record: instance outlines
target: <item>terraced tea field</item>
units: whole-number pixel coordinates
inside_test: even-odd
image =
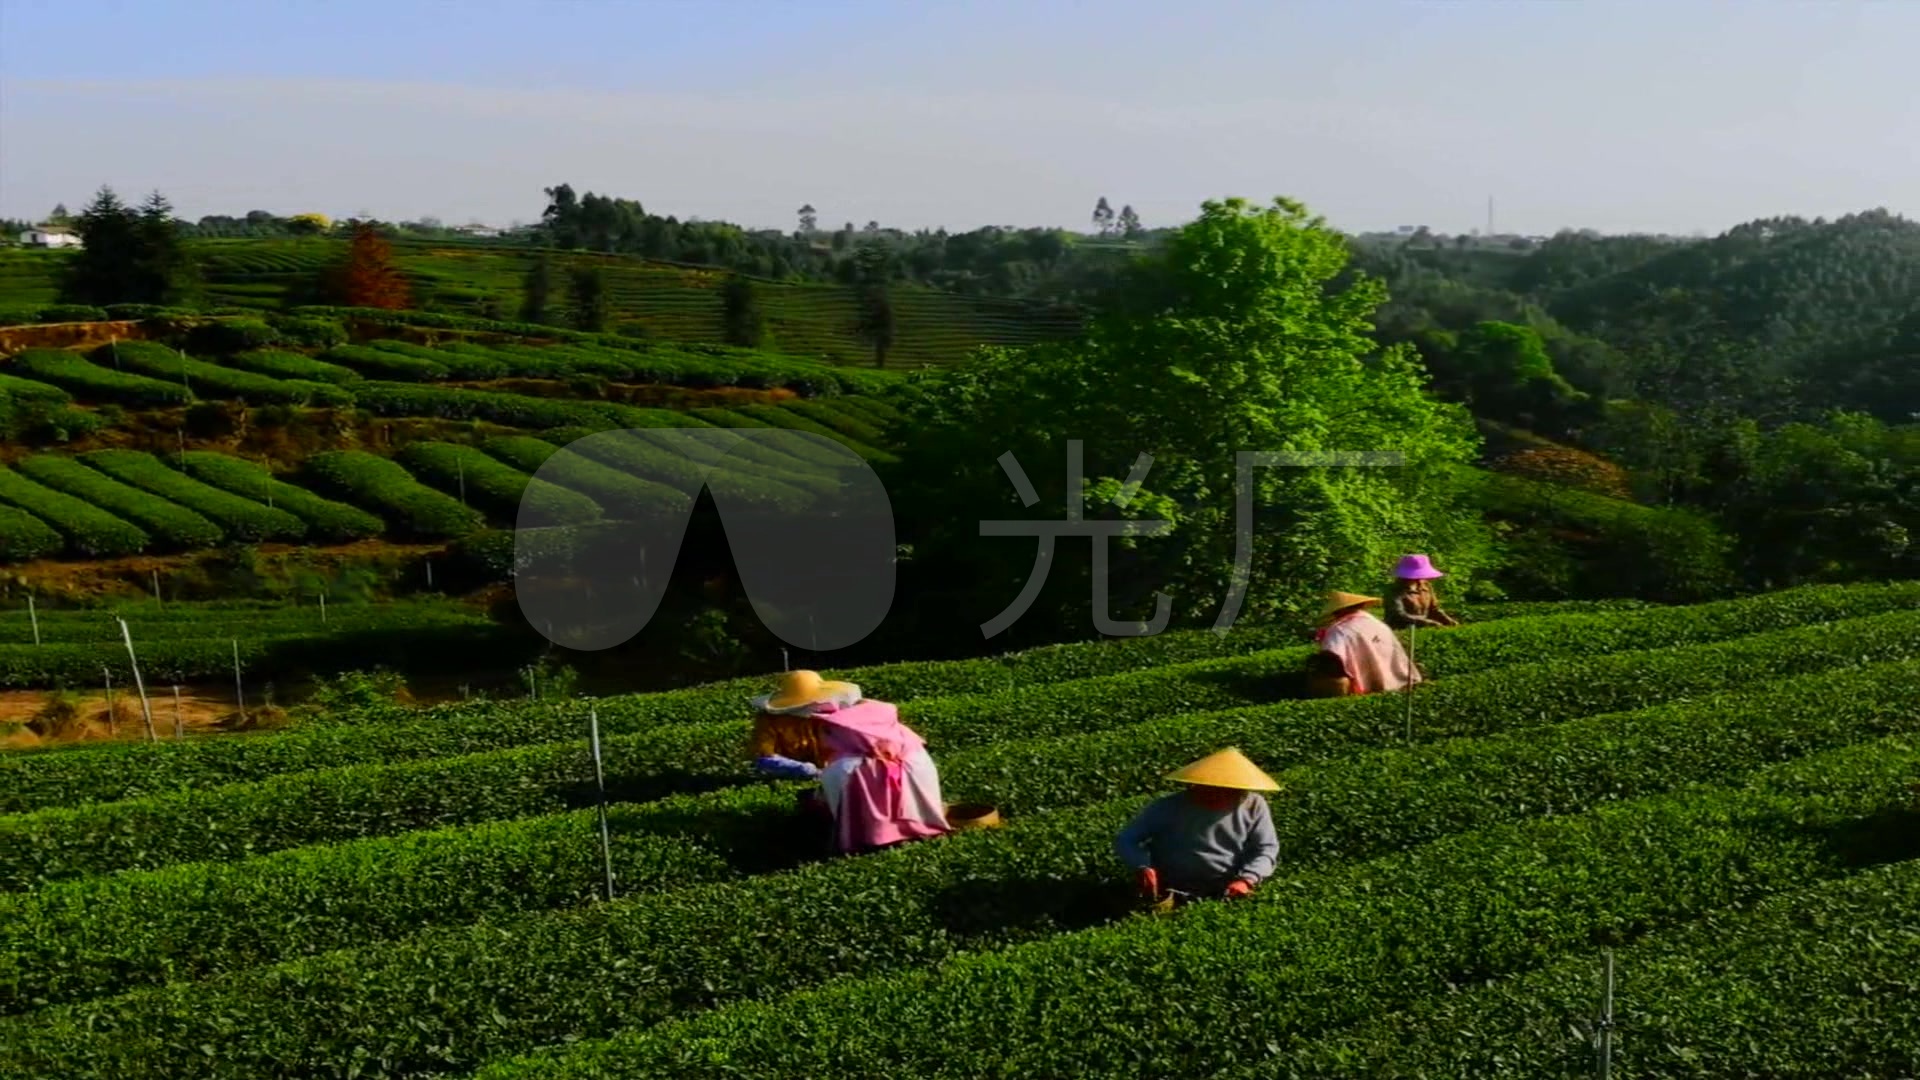
[[[1028,302],[961,295],[905,285],[895,292],[896,340],[889,362],[903,367],[954,362],[979,345],[1023,345],[1075,332],[1078,317]],[[718,343],[725,340],[720,290],[724,275],[712,270],[629,258],[551,252],[559,266],[579,258],[606,267],[614,322],[632,324],[659,340]],[[393,243],[395,263],[413,287],[416,305],[422,310],[474,314],[487,304],[509,314],[519,307],[523,279],[538,253],[529,247],[434,243],[400,238]],[[210,304],[236,308],[279,309],[292,291],[311,287],[316,275],[342,255],[346,241],[324,239],[196,241]],[[854,295],[841,285],[757,280],[754,291],[779,350],[836,363],[871,364],[872,348],[858,339]],[[56,270],[66,253],[0,252],[0,309],[24,309],[56,303]]]
[[[1913,785],[1920,776],[1920,583],[1812,588],[1688,607],[1515,607],[1418,641],[1428,682],[1406,697],[1296,698],[1308,644],[1268,628],[1065,645],[1005,657],[836,672],[889,701],[929,740],[949,800],[997,804],[1008,824],[861,857],[819,861],[794,842],[793,784],[756,781],[742,757],[747,698],[768,679],[593,701],[345,708],[260,736],[76,748],[0,757],[1,1075],[89,1078],[316,1076],[485,1078],[1591,1076],[1582,1025],[1595,1012],[1601,947],[1618,950],[1615,1076],[1900,1076],[1920,1062],[1920,847]],[[1269,798],[1282,845],[1278,873],[1247,899],[1144,914],[1110,846],[1115,832],[1178,765],[1235,744],[1286,786]],[[589,707],[603,727],[616,897],[606,900],[584,730]]]
[[[671,428],[770,429],[804,433],[814,444],[746,447],[755,473],[741,490],[770,504],[802,505],[834,485],[839,470],[854,462],[890,460],[888,427],[900,414],[883,396],[893,378],[764,353],[713,346],[660,347],[452,340],[433,347],[395,338],[303,348],[288,343],[194,354],[151,341],[115,342],[88,350],[28,348],[0,362],[0,417],[30,436],[58,429],[39,453],[13,448],[0,468],[0,563],[178,553],[238,544],[340,545],[373,537],[431,543],[457,541],[491,529],[575,526],[670,511],[701,491],[711,464],[700,452],[659,433]],[[308,431],[337,427],[390,439],[380,424],[407,424],[408,436],[385,445],[306,445],[270,469],[271,430],[253,453],[241,438],[186,440],[187,411],[207,403],[252,411],[248,424],[261,429],[304,415]],[[583,435],[617,433],[565,450]]]

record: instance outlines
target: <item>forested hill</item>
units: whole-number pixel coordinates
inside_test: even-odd
[[[1559,372],[1576,387],[1602,397],[1632,397],[1688,407],[1716,404],[1750,415],[1801,415],[1831,407],[1863,410],[1897,423],[1920,412],[1920,224],[1878,209],[1830,221],[1782,218],[1753,221],[1706,240],[1564,233],[1529,250],[1357,241],[1358,266],[1387,278],[1395,300],[1381,315],[1382,332],[1392,340],[1419,340],[1491,320],[1531,324],[1546,342]]]

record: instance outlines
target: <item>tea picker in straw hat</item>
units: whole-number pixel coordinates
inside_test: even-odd
[[[1457,626],[1458,620],[1440,608],[1438,600],[1430,583],[1446,576],[1433,566],[1428,556],[1414,553],[1403,558],[1394,569],[1395,585],[1386,609],[1386,622],[1394,629],[1411,627],[1438,628]]]
[[[1147,805],[1118,835],[1115,851],[1135,873],[1142,893],[1157,900],[1164,888],[1199,896],[1244,896],[1273,872],[1279,848],[1269,806],[1259,792],[1280,790],[1278,785],[1236,749],[1230,747],[1188,765],[1167,777],[1186,786],[1184,791],[1162,797]]]
[[[825,681],[812,671],[789,672],[781,691],[755,700],[757,712],[751,748],[757,768],[770,777],[820,779],[820,790],[802,794],[803,807],[833,820],[833,850],[845,854],[948,833],[937,771],[921,737],[901,723],[894,705],[863,698],[857,685]]]
[[[1313,658],[1331,673],[1335,665],[1347,681],[1346,693],[1361,694],[1396,691],[1420,680],[1420,675],[1392,629],[1366,609],[1380,603],[1379,598],[1344,592],[1331,592],[1326,599],[1316,637],[1321,655]]]

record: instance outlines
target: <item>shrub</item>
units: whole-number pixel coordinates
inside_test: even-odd
[[[87,501],[35,482],[12,469],[0,465],[0,499],[44,519],[64,536],[68,548],[77,554],[99,558],[109,558],[139,553],[147,547],[150,538],[144,530]]]
[[[1549,957],[1648,927],[1664,926],[1847,873],[1844,856],[1808,839],[1806,824],[1832,825],[1888,809],[1890,782],[1920,758],[1871,743],[1769,767],[1740,787],[1706,787],[1610,805],[1582,813],[1477,829],[1410,851],[1294,878],[1246,903],[1197,905],[1171,919],[1143,919],[925,965],[923,938],[891,932],[895,917],[877,905],[868,920],[889,929],[890,941],[837,951],[835,969],[917,968],[870,979],[841,978],[817,992],[742,1005],[537,1059],[497,1063],[477,1074],[485,1080],[636,1077],[1045,1074],[1070,1046],[1076,1077],[1210,1075],[1232,1065],[1284,1055],[1292,1042],[1454,989],[1464,973],[1475,982],[1530,969]],[[654,903],[622,919],[603,909],[581,918],[566,939],[540,943],[550,952],[570,948],[576,966],[601,976],[592,1002],[557,992],[542,1003],[578,1027],[606,1029],[628,1022],[637,988],[615,1005],[611,981],[628,979],[614,958],[644,954],[638,924],[663,925],[669,916]],[[694,969],[759,996],[777,957],[760,944],[740,966],[715,962],[732,951],[711,938],[677,956],[676,970]],[[544,1032],[533,1016],[502,1008],[520,1022],[473,1040],[488,1050]],[[804,909],[805,925],[859,926],[866,920],[842,904]],[[771,923],[732,909],[725,924],[760,934],[803,914],[798,905]],[[821,981],[827,967],[813,957],[782,969],[782,978]],[[496,934],[491,950],[506,968],[528,938]],[[1031,843],[1045,851],[1092,838],[1040,833]],[[1012,830],[977,842],[1019,850]],[[933,852],[895,856],[900,872]]]
[[[200,396],[212,398],[237,398],[262,403],[297,404],[346,404],[352,402],[352,396],[337,387],[325,384],[275,378],[248,370],[240,370],[184,356],[165,346],[150,342],[130,342],[94,350],[93,359],[100,364],[118,362],[124,369],[155,378],[183,381]]]
[[[368,381],[354,385],[357,405],[378,416],[431,417],[464,420],[485,420],[508,426],[537,429],[576,425],[625,425],[623,406],[546,398],[454,387],[428,387],[381,381]]]
[[[310,348],[323,349],[346,343],[350,338],[344,327],[338,320],[301,316],[272,316],[269,320],[284,343]]]
[[[335,542],[347,542],[378,536],[384,529],[381,519],[351,505],[323,498],[304,489],[276,479],[264,467],[246,460],[211,451],[189,451],[179,457],[181,468],[188,475],[206,484],[288,512],[308,524],[313,539]]]
[[[687,496],[677,489],[631,475],[529,435],[491,439],[481,445],[485,452],[527,473],[542,472],[552,482],[592,498],[609,516],[645,519],[663,513],[683,512],[688,503]]]
[[[451,373],[445,365],[416,357],[360,345],[341,345],[330,348],[321,354],[321,358],[379,379],[419,382],[434,382],[449,378]]]
[[[1278,627],[1241,627],[1226,636],[1204,631],[1057,645],[978,660],[898,663],[840,673],[873,697],[907,702],[908,721],[938,735],[937,750],[1004,737],[1056,736],[1139,722],[1211,701],[1260,700],[1282,693],[1312,650],[1310,645],[1285,648],[1295,636]],[[411,761],[572,738],[586,723],[586,704],[489,703],[407,712],[403,728],[370,731],[366,716],[343,715],[290,732],[239,740],[215,740],[145,748],[101,746],[83,754],[0,756],[0,813],[127,798],[179,789],[262,779],[293,771],[366,763]],[[1920,600],[1920,583],[1897,586],[1813,587],[1683,609],[1659,609],[1614,616],[1546,616],[1470,626],[1423,640],[1419,658],[1427,674],[1448,677],[1517,664],[1710,643],[1852,617],[1861,632],[1881,633],[1871,613],[1908,611]],[[632,795],[656,795],[741,778],[738,748],[746,733],[742,702],[766,687],[761,677],[675,691],[604,698],[596,702],[603,733],[636,736],[619,769]],[[1287,701],[1272,707],[1302,717],[1319,714],[1317,703]],[[1375,697],[1382,724],[1392,724],[1399,702]],[[502,537],[512,558],[512,534],[503,530],[467,538]]]
[[[44,522],[23,510],[0,504],[0,563],[24,562],[58,553],[65,546],[60,534]]]
[[[640,480],[666,485],[688,494],[697,495],[711,475],[711,462],[701,462],[682,456],[678,449],[695,449],[691,446],[674,447],[648,438],[651,433],[644,431],[610,430],[577,441],[566,439],[567,449]],[[736,473],[729,478],[732,487],[739,495],[765,507],[800,507],[811,501],[805,489],[769,476]]]
[[[28,478],[78,498],[136,524],[148,532],[157,542],[178,550],[191,550],[219,545],[225,537],[222,529],[204,516],[161,497],[120,482],[69,457],[45,454],[22,458],[15,467]]]
[[[70,407],[71,397],[65,390],[50,384],[0,373],[0,438],[31,443],[68,441],[91,433],[103,426],[102,419],[93,413]]]
[[[601,519],[601,508],[589,497],[534,477],[472,447],[442,442],[418,442],[407,445],[398,458],[415,476],[445,491],[462,492],[463,499],[523,527],[551,526],[590,523]]]
[[[840,408],[836,399],[825,401],[787,401],[777,406],[835,432],[860,445],[871,447],[885,445],[886,437],[881,427]]]
[[[1,1011],[19,1011],[27,997],[76,998],[111,992],[144,967],[148,982],[178,981],[186,964],[196,977],[330,949],[350,918],[358,940],[399,938],[426,925],[457,925],[527,909],[568,906],[591,895],[600,868],[590,860],[593,814],[578,811],[540,818],[292,851],[237,864],[192,863],[155,872],[85,879],[0,904],[0,935],[18,955],[43,957]],[[1807,752],[1914,726],[1896,701],[1920,689],[1920,663],[1816,675],[1729,692],[1701,702],[1681,702],[1482,738],[1383,750],[1293,767],[1278,777],[1288,790],[1275,808],[1283,867],[1295,874],[1304,866],[1369,858],[1469,829],[1523,817],[1547,800],[1563,813],[1688,782],[1724,779]],[[617,875],[630,894],[740,877],[742,861],[777,861],[784,831],[763,819],[786,811],[782,796],[748,789],[723,796],[615,809]],[[743,835],[749,822],[763,826],[744,842],[763,848],[754,860],[722,859],[692,835],[701,821],[729,821],[723,833]],[[1026,921],[1064,923],[1087,898],[1084,888],[1063,888],[1028,902]],[[1062,881],[1102,876],[1106,845],[1093,843],[1049,867]],[[1112,806],[1118,793],[1087,774],[1062,806]],[[939,861],[941,874],[978,883],[997,870],[964,855]],[[1260,729],[1246,750],[1262,760],[1287,751],[1283,726]],[[1065,772],[1071,747],[1031,743],[1038,758]],[[929,889],[902,911],[921,910],[938,895]],[[1853,703],[1835,715],[1824,704],[1843,695]],[[1117,827],[1125,818],[1097,809],[1090,815]],[[896,878],[897,866],[873,866],[875,879]],[[1166,749],[1150,738],[1140,742],[1143,756]],[[1022,818],[1020,827],[1046,828],[1047,818]],[[967,754],[950,760],[967,774]],[[154,923],[170,916],[170,933]],[[105,943],[85,945],[89,931]]]
[[[350,368],[307,357],[301,354],[269,349],[243,352],[231,357],[228,363],[231,367],[284,380],[302,380],[315,383],[345,385],[357,382],[362,377]]]
[[[1633,992],[1617,999],[1615,1060],[1649,1076],[1839,1076],[1844,1068],[1859,1075],[1896,1075],[1899,1061],[1920,1059],[1915,995],[1877,990],[1897,986],[1913,971],[1912,927],[1920,924],[1920,861],[1909,859],[1767,898],[1749,908],[1717,912],[1621,949],[1617,967],[1631,974]],[[1416,1075],[1527,1079],[1568,1073],[1568,1064],[1592,1059],[1591,1034],[1564,1019],[1592,1014],[1595,964],[1591,952],[1581,950],[1546,967],[1455,994],[1429,995],[1403,1009],[1289,1047],[1285,1072],[1267,1064],[1223,1074],[1222,1080],[1304,1075],[1325,1076]]]
[[[370,343],[373,349],[416,359],[445,368],[449,378],[464,380],[485,380],[499,378],[510,373],[510,365],[480,349],[449,350],[437,349],[400,341],[377,341]]]
[[[45,323],[83,322],[104,321],[110,317],[108,311],[101,307],[79,304],[56,304],[40,310],[35,321]]]
[[[39,882],[196,860],[212,861],[368,835],[562,811],[582,805],[581,746],[572,741],[455,757],[277,776],[261,782],[18,816],[0,823],[0,887],[18,890]],[[1283,702],[1209,716],[1185,715],[1139,730],[1114,727],[1175,710],[1190,696],[1215,707],[1264,690],[1282,654],[1267,654],[1163,679],[1113,678],[1104,687],[1068,686],[1004,701],[932,700],[909,704],[902,714],[943,755],[972,745],[974,783],[991,788],[994,802],[1022,813],[1074,802],[1081,785],[1152,790],[1168,763],[1196,743],[1281,729],[1289,760],[1318,759],[1403,737],[1405,709],[1399,695]],[[1848,664],[1914,656],[1920,614],[1896,611],[1840,633],[1821,626],[1684,649],[1551,662],[1436,681],[1416,732],[1424,739],[1458,737],[1630,708]],[[705,790],[746,780],[743,724],[675,725],[605,739],[610,795],[625,802]],[[704,807],[682,807],[666,820],[696,820],[702,846],[750,858],[767,843],[767,820],[724,810],[734,795],[721,794]],[[987,743],[1012,738],[1064,740],[1055,746]],[[603,732],[624,725],[617,710],[602,707]],[[1497,653],[1497,638],[1481,648]]]
[[[476,530],[484,525],[482,514],[417,481],[399,464],[362,451],[333,451],[308,459],[302,471],[315,486],[332,492],[344,500],[378,511],[394,530],[413,536],[441,539],[454,538]]]
[[[204,483],[170,467],[149,452],[120,449],[104,449],[83,454],[79,459],[117,480],[146,491],[204,515],[222,527],[231,539],[251,543],[279,540],[296,541],[306,536],[306,525],[300,518],[282,509],[271,507]]]
[[[89,362],[79,354],[64,350],[31,348],[19,353],[12,362],[18,371],[32,378],[56,385],[85,400],[111,402],[139,408],[186,405],[193,400],[191,393],[177,382],[167,382],[123,371]]]
[[[996,1040],[978,1050],[983,1064],[1009,1040],[1028,1056],[1024,1075],[1058,1052],[1060,1030],[1032,1031],[1030,1003],[1005,991],[1010,970],[1023,986],[1040,981],[1076,1010],[1060,1018],[1105,1075],[1121,1075],[1150,1030],[1164,1053],[1191,1048],[1165,1035],[1164,1001],[1180,999],[1205,1009],[1214,1068],[1238,1056],[1214,1042],[1294,1036],[1404,1003],[1466,959],[1477,970],[1505,973],[1616,925],[1661,924],[1846,870],[1841,856],[1807,840],[1797,822],[1845,817],[1887,805],[1887,778],[1920,756],[1839,752],[1761,770],[1748,790],[1709,787],[1591,809],[1612,798],[1662,792],[1696,779],[1736,780],[1781,754],[1745,753],[1724,728],[1719,743],[1738,763],[1702,752],[1696,767],[1664,763],[1655,740],[1630,740],[1634,777],[1617,785],[1582,769],[1564,817],[1511,825],[1538,804],[1492,785],[1446,785],[1451,814],[1433,846],[1398,852],[1419,812],[1405,805],[1363,828],[1375,861],[1295,871],[1248,903],[1195,908],[1172,920],[1138,920],[1032,941],[1110,913],[1125,887],[1106,845],[1135,799],[786,875],[694,888],[515,923],[511,934],[485,923],[233,974],[216,984],[155,987],[106,1002],[49,1009],[16,1023],[6,1052],[22,1075],[127,1075],[136,1068],[177,1076],[216,1030],[234,1040],[213,1067],[249,1076],[267,1062],[304,1073],[337,1072],[379,1036],[388,1072],[459,1071],[564,1038],[640,1028],[613,1044],[574,1048],[572,1065],[611,1065],[659,1076],[707,1059],[702,1043],[729,1040],[728,1067],[758,1062],[774,1076],[819,1075],[821,1054],[859,1053],[873,1061],[948,1062],[966,1046],[946,1025],[989,1017]],[[1327,771],[1328,817],[1365,788],[1351,782],[1415,768],[1444,782],[1448,771],[1417,751]],[[1208,970],[1235,969],[1227,954],[1283,957],[1279,973],[1194,986],[1185,964],[1167,965],[1169,935],[1183,958],[1200,954]],[[1499,748],[1554,792],[1569,790],[1554,759],[1570,745],[1515,740]],[[833,965],[768,946],[769,936],[822,925],[840,927]],[[1361,943],[1383,923],[1393,929],[1403,963],[1383,967]],[[1311,842],[1313,821],[1290,821],[1285,803],[1277,817],[1289,840]],[[1259,1023],[1233,1029],[1234,1002],[1259,997]],[[1111,993],[1113,971],[1160,992],[1149,997]],[[1819,704],[1797,703],[1801,725],[1816,731],[1819,707],[1846,696],[1830,692]],[[1831,793],[1791,795],[1778,789],[1809,778],[1829,781]],[[775,999],[690,1019],[682,1015],[751,996]],[[787,1035],[787,1027],[833,1032],[829,1044]],[[929,993],[944,1007],[917,1011],[904,1003]],[[778,996],[832,980],[831,989],[783,999]],[[1154,1060],[1149,1075],[1177,1075],[1168,1060]],[[673,957],[672,964],[633,963],[633,957]],[[531,1074],[595,1075],[533,1066]],[[1686,732],[1669,714],[1659,732]],[[1881,701],[1882,725],[1899,710]]]
[[[212,320],[201,323],[188,333],[187,347],[193,352],[211,355],[223,355],[268,347],[282,343],[283,337],[272,325],[260,319],[248,317]]]
[[[1679,508],[1651,508],[1501,474],[1481,474],[1481,501],[1491,516],[1522,528],[1518,538],[1508,542],[1512,558],[1500,578],[1510,591],[1535,598],[1586,598],[1621,595],[1672,602],[1689,602],[1724,594],[1734,581],[1728,558],[1732,541],[1703,516]]]

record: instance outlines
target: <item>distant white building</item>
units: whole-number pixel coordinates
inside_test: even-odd
[[[456,227],[453,231],[466,236],[478,238],[496,238],[502,236],[502,230],[491,226],[475,223]]]
[[[67,227],[56,225],[42,225],[19,233],[19,240],[23,245],[52,248],[81,247],[82,243],[80,237]]]

